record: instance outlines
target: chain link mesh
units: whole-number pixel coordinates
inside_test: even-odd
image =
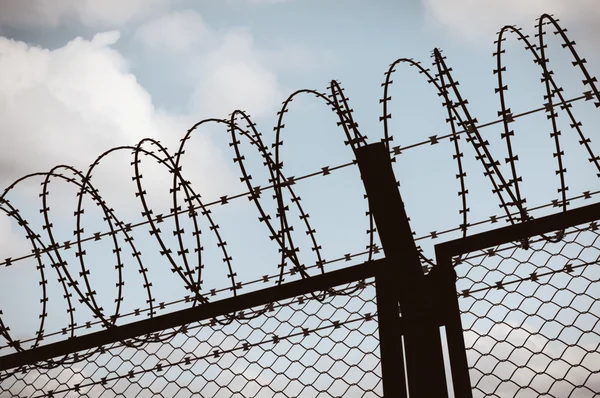
[[[474,397],[600,397],[600,265],[599,231],[595,223],[571,228],[558,235],[561,239],[554,243],[551,238],[538,237],[527,242],[509,243],[454,258],[458,275],[457,288]]]
[[[248,319],[238,319],[228,322],[223,318],[190,324],[167,343],[145,343],[138,347],[132,347],[119,343],[104,348],[103,353],[96,354],[74,365],[60,366],[46,372],[34,366],[30,366],[5,372],[0,383],[0,397],[164,397],[183,398],[198,394],[205,397],[340,397],[381,397],[382,392],[374,281],[362,281],[347,287],[348,295],[329,295],[321,301],[311,294],[271,304],[261,316],[253,317],[253,312],[263,312],[264,307],[247,310],[245,315]]]

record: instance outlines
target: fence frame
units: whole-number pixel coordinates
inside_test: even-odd
[[[435,248],[436,263],[432,270],[433,273],[437,269],[444,270],[452,269],[455,279],[454,265],[452,261],[453,257],[507,243],[521,241],[529,238],[583,224],[600,220],[600,202],[567,211],[530,220],[517,224],[488,231],[462,238],[437,244]],[[466,397],[473,397],[468,372],[468,366],[463,331],[460,321],[460,311],[457,300],[448,300],[446,310],[448,316],[444,319],[448,341],[448,347],[452,372],[455,397],[459,398]],[[458,294],[455,289],[452,293],[456,298]]]
[[[455,398],[471,398],[472,394],[456,285],[456,275],[452,260],[454,256],[559,230],[600,219],[600,203],[587,206],[435,245],[436,264],[426,276],[421,266],[419,255],[394,175],[390,155],[382,142],[361,147],[357,151],[357,161],[366,190],[371,213],[376,222],[385,257],[339,270],[205,304],[79,336],[0,357],[0,371],[31,365],[69,354],[189,324],[307,294],[326,291],[332,287],[367,279],[375,278],[379,331],[383,396],[389,398],[422,397],[448,398],[447,377],[451,379]],[[445,326],[451,375],[445,373],[440,326]]]

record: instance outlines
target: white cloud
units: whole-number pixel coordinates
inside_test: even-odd
[[[422,0],[427,17],[432,24],[440,25],[465,40],[474,42],[479,41],[489,42],[495,38],[495,33],[505,25],[518,25],[524,27],[532,26],[540,15],[544,13],[553,14],[567,25],[587,25],[594,27],[600,23],[600,3],[596,0],[530,0],[526,1],[514,0],[497,1],[493,0]]]
[[[338,61],[330,50],[315,48],[309,48],[299,43],[275,37],[270,40],[272,47],[268,48],[257,45],[249,28],[241,26],[218,29],[212,26],[195,10],[187,9],[170,12],[149,20],[136,29],[134,36],[145,48],[147,55],[161,57],[168,56],[177,69],[173,71],[189,82],[190,93],[189,112],[197,119],[209,117],[225,117],[237,109],[245,110],[254,118],[274,116],[285,96],[285,91],[282,87],[280,77],[286,74],[304,73],[330,67]]]
[[[42,0],[2,0],[2,11],[0,15],[0,23],[15,26],[21,25],[40,26],[50,26],[55,27],[68,20],[75,20],[87,25],[96,26],[117,26],[148,15],[165,8],[175,0]]]
[[[235,27],[224,29],[217,29],[207,23],[197,11],[190,9],[171,12],[150,20],[138,27],[133,36],[145,47],[147,54],[160,57],[169,56],[177,68],[174,73],[185,73],[185,78],[189,83],[191,94],[188,111],[197,119],[209,117],[225,117],[236,109],[246,110],[253,118],[274,116],[284,98],[285,92],[281,86],[280,77],[285,74],[304,73],[325,67],[329,67],[338,60],[329,50],[311,48],[282,39],[273,38],[273,48],[265,48],[257,45],[250,30],[245,27]]]
[[[145,136],[161,140],[172,150],[193,122],[189,117],[178,117],[155,109],[150,95],[135,79],[122,55],[110,47],[119,39],[119,32],[98,33],[92,40],[77,38],[62,47],[52,51],[0,37],[0,129],[3,133],[3,143],[0,155],[0,180],[4,185],[27,173],[45,171],[57,164],[68,164],[85,170],[90,163],[105,150],[120,145],[134,145]],[[204,178],[200,192],[220,193],[227,185],[227,166],[208,138],[202,138],[191,145],[200,145],[201,156],[193,157],[194,165],[199,170],[217,166],[223,170],[222,178]],[[121,167],[128,167],[129,163],[102,170],[108,172],[106,179],[110,180],[114,174],[123,174]]]
[[[204,42],[211,39],[214,33],[206,23],[200,14],[194,10],[182,10],[163,15],[140,26],[136,31],[135,36],[139,40],[147,47],[154,50],[158,49],[177,52],[186,52],[192,50]]]
[[[256,49],[251,35],[246,29],[235,29],[228,32],[222,41],[222,45],[199,60],[197,73],[199,78],[191,98],[191,108],[194,113],[206,117],[210,115],[218,117],[224,117],[235,109],[242,109],[248,111],[252,117],[260,117],[272,114],[277,108],[283,98],[283,94],[274,71],[267,67],[262,60]]]
[[[157,135],[152,120],[154,113],[150,96],[136,81],[134,76],[127,72],[125,59],[109,46],[118,40],[119,32],[106,32],[95,36],[91,41],[75,38],[64,47],[51,51],[0,37],[0,128],[4,133],[6,144],[2,152],[0,179],[28,172],[46,170],[61,161],[83,167],[102,151],[118,144],[133,144],[146,134]]]

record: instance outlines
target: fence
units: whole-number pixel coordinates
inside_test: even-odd
[[[600,258],[598,227],[600,205],[592,205],[559,214],[438,245],[436,249],[438,264],[453,264],[458,276],[456,284],[469,366],[473,396],[524,397],[552,396],[587,397],[598,396],[600,389],[600,300],[600,269],[597,264]]]
[[[438,377],[445,378],[441,353],[436,347],[442,347],[436,317],[423,317],[416,298],[420,299],[411,285],[430,286],[423,282],[424,275],[395,181],[387,151],[382,143],[358,149],[359,164],[387,255],[386,260],[370,261],[361,265],[215,302],[122,326],[113,326],[105,330],[3,357],[2,368],[15,368],[75,353],[75,366],[83,366],[69,375],[61,385],[62,372],[47,380],[47,375],[30,376],[38,369],[24,370],[26,377],[19,377],[15,371],[4,381],[14,393],[38,396],[66,396],[70,392],[91,394],[98,385],[113,394],[155,394],[151,387],[158,380],[167,381],[159,394],[179,397],[207,390],[206,395],[215,396],[238,394],[268,396],[278,393],[286,396],[353,395],[392,396],[406,391],[403,354],[398,336],[403,334],[406,342],[407,372],[412,383],[411,391],[439,393],[439,385],[428,383],[421,369],[437,370],[433,361],[437,361]],[[398,277],[407,279],[399,297],[396,288]],[[205,383],[201,390],[187,387],[190,382],[202,383],[203,378]],[[136,337],[158,334],[135,343]],[[410,267],[398,267],[396,261],[405,261]],[[398,304],[399,298],[402,308],[402,327]],[[333,289],[345,283],[351,284],[340,289]]]
[[[411,60],[399,59],[385,75],[383,109],[384,136],[380,143],[366,145],[338,83],[332,81],[330,97],[311,90],[300,90],[283,103],[272,154],[248,116],[236,110],[229,120],[211,120],[227,125],[247,192],[204,204],[181,174],[180,158],[194,125],[173,157],[156,141],[152,152],[139,146],[116,148],[100,156],[85,174],[71,168],[72,178],[63,169],[42,173],[43,229],[50,236],[48,245],[6,197],[16,183],[2,194],[0,208],[23,228],[34,249],[30,255],[4,259],[5,268],[25,259],[35,259],[40,276],[41,302],[40,326],[34,337],[16,338],[0,317],[0,333],[6,342],[0,349],[0,396],[39,397],[149,397],[228,396],[287,397],[408,397],[551,396],[600,397],[600,306],[598,228],[600,204],[568,209],[572,201],[591,198],[596,192],[586,191],[578,197],[567,197],[563,151],[555,121],[558,108],[567,113],[593,166],[600,172],[600,160],[570,109],[576,101],[600,99],[600,94],[571,43],[553,18],[545,14],[538,23],[540,45],[536,49],[516,27],[502,28],[498,42],[498,90],[502,108],[499,121],[481,124],[470,115],[440,51],[434,50],[435,75]],[[435,145],[446,138],[453,142],[458,170],[461,224],[457,229],[464,237],[435,245],[435,262],[427,258],[416,244],[421,239],[434,239],[450,231],[432,232],[429,236],[414,238],[391,164],[406,151],[424,145]],[[367,262],[326,273],[318,242],[293,185],[303,179],[324,175],[357,164],[369,203],[370,243],[366,252],[347,254],[333,261],[345,261],[368,254]],[[292,98],[301,92],[315,94],[335,110],[356,160],[300,177],[284,177],[280,155],[282,119]],[[561,197],[544,207],[560,207],[561,213],[533,219],[521,191],[509,125],[516,118],[544,111],[552,122]],[[391,75],[402,62],[415,66],[435,86],[447,109],[452,133],[409,146],[393,146],[388,127]],[[281,254],[278,274],[247,283],[237,280],[226,245],[210,210],[245,196],[255,204]],[[548,102],[541,108],[515,116],[505,104],[501,61],[503,34],[516,33],[541,67]],[[91,184],[91,173],[105,156],[120,149],[133,151],[134,181],[146,221],[131,225],[120,220]],[[78,197],[90,196],[103,213],[110,230],[84,235],[81,200],[76,211],[75,239],[61,244],[53,236],[47,203],[49,180],[58,178],[79,187]],[[130,232],[145,225],[189,293],[179,302],[156,302],[151,281]],[[492,216],[490,220],[469,224],[464,168],[458,139],[466,135],[482,165],[505,214]],[[542,28],[547,25],[554,26],[583,73],[590,90],[573,99],[564,98],[546,66]],[[116,311],[112,316],[105,313],[88,278],[84,246],[103,239],[112,241],[117,262]],[[201,291],[202,273],[199,214],[206,218],[228,270],[230,298],[212,300],[218,290]],[[143,156],[156,160],[173,174],[173,207],[168,215],[155,214],[147,201],[139,165]],[[121,248],[131,247],[147,296],[146,307],[119,314],[124,284]],[[70,318],[68,326],[58,331],[45,332],[48,303],[46,264],[56,272]],[[285,190],[298,210],[319,261],[308,267],[298,260],[284,198]],[[500,122],[504,127],[511,176],[504,175],[478,130]],[[261,153],[270,174],[269,187],[252,186],[240,147],[241,136]],[[196,263],[183,239],[182,215],[192,220]],[[160,226],[168,217],[174,221],[175,252],[162,237]],[[81,270],[78,280],[61,254],[74,247]],[[511,226],[467,236],[468,229],[506,220]],[[277,207],[273,217],[262,203],[261,193],[272,189]],[[74,316],[76,300],[94,316],[83,322]],[[274,282],[276,286],[241,294],[249,283]],[[237,126],[237,116],[248,122],[247,130]],[[284,277],[300,275],[302,279],[284,283]],[[308,268],[321,271],[321,275],[308,276]]]
[[[309,293],[269,303],[267,313],[262,306],[254,309],[264,314],[252,319],[252,308],[246,309],[249,320],[239,319],[222,325],[212,319],[184,324],[186,329],[165,342],[141,343],[131,347],[119,342],[107,344],[101,352],[93,349],[78,352],[86,358],[73,365],[59,366],[47,372],[34,367],[26,367],[24,373],[15,373],[1,382],[5,394],[33,397],[52,396],[57,397],[84,396],[94,397],[135,396],[189,397],[198,395],[210,397],[249,396],[382,396],[379,362],[375,297],[372,279],[344,286],[342,291],[348,291],[349,295],[325,297],[322,301],[315,300]],[[170,333],[171,328],[158,333]]]

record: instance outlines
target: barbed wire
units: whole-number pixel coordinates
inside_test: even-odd
[[[202,288],[204,259],[199,217],[203,216],[217,242],[230,286],[226,288],[235,296],[247,283],[237,281],[231,254],[210,209],[244,197],[253,203],[260,215],[257,220],[266,227],[270,238],[279,248],[280,258],[275,283],[282,284],[285,275],[293,273],[309,279],[308,269],[325,273],[325,264],[314,226],[293,188],[297,181],[322,176],[355,165],[354,161],[297,177],[287,177],[283,172],[282,155],[284,120],[294,98],[303,95],[313,95],[333,111],[344,134],[344,143],[353,152],[367,144],[367,137],[361,134],[341,85],[333,79],[328,88],[328,94],[306,89],[295,91],[283,102],[274,131],[276,139],[269,147],[247,113],[237,109],[226,119],[204,119],[190,128],[173,154],[157,140],[146,138],[134,146],[120,146],[102,153],[84,172],[67,165],[56,166],[47,173],[32,173],[17,180],[0,195],[0,209],[23,229],[32,247],[32,254],[6,258],[0,265],[7,267],[25,259],[35,258],[40,277],[41,307],[39,326],[31,347],[38,347],[44,337],[49,298],[46,263],[52,268],[63,292],[70,323],[60,333],[73,337],[79,328],[74,319],[75,299],[88,308],[99,326],[108,328],[127,315],[120,312],[124,294],[123,249],[129,249],[142,276],[149,318],[155,315],[157,306],[147,268],[142,262],[141,251],[133,241],[132,229],[146,226],[173,272],[184,284],[188,305],[195,306],[208,302],[212,292]],[[410,149],[448,139],[452,142],[457,167],[462,221],[458,228],[433,233],[416,239],[436,238],[448,232],[461,231],[464,237],[470,227],[504,219],[511,224],[530,220],[533,209],[525,208],[526,199],[521,191],[522,178],[517,171],[518,156],[511,142],[515,132],[508,126],[517,118],[544,111],[552,125],[551,137],[555,146],[560,199],[536,208],[554,206],[566,211],[571,200],[592,197],[588,190],[578,197],[567,198],[566,171],[563,163],[564,153],[556,120],[559,110],[564,111],[589,156],[589,160],[600,177],[600,158],[592,151],[590,139],[582,133],[582,125],[571,112],[573,102],[596,100],[595,106],[600,108],[600,93],[585,66],[585,59],[580,58],[566,33],[552,16],[544,14],[536,24],[538,44],[534,44],[514,26],[506,26],[498,34],[496,57],[497,92],[500,102],[499,120],[481,124],[472,116],[440,49],[432,51],[434,73],[412,59],[402,58],[393,62],[385,74],[382,103],[383,141],[394,158]],[[392,76],[401,63],[413,67],[433,86],[447,112],[451,133],[403,147],[392,145],[393,139],[389,132]],[[239,168],[240,180],[247,188],[245,193],[223,196],[212,202],[205,202],[183,176],[181,162],[186,149],[186,143],[201,127],[209,124],[224,125],[231,137],[229,145],[235,153],[233,164]],[[514,34],[541,68],[547,101],[543,107],[513,115],[506,102],[505,93],[509,86],[504,82],[503,46],[507,34]],[[131,152],[135,194],[142,206],[141,217],[146,220],[135,224],[123,222],[92,184],[92,175],[98,166],[110,156],[123,151]],[[473,149],[505,214],[469,224],[468,190],[460,138],[463,134]],[[98,302],[91,280],[91,268],[86,265],[84,243],[99,241],[104,238],[110,239],[116,261],[117,289],[114,312],[107,314]],[[574,59],[572,63],[584,76],[583,84],[590,87],[582,96],[566,99],[553,78],[545,51],[544,35],[548,26],[553,27]],[[60,179],[77,187],[77,206],[74,212],[76,229],[72,240],[60,243],[55,236],[48,200],[50,182]],[[142,179],[141,164],[144,159],[154,160],[173,175],[170,191],[172,207],[167,215],[155,214],[148,202]],[[6,196],[24,181],[43,177],[40,214],[44,218],[40,229],[32,226]],[[503,175],[480,130],[501,123],[504,131],[501,135],[506,144],[510,176]],[[313,266],[307,267],[298,257],[299,247],[292,237],[294,227],[288,216],[290,205],[296,208],[317,260]],[[254,186],[245,162],[249,154],[241,150],[243,140],[259,153],[269,174],[268,187]],[[83,223],[84,197],[89,197],[101,211],[109,230],[86,235]],[[362,253],[370,260],[380,251],[375,242],[375,227],[372,215],[367,211],[369,222],[367,251]],[[176,248],[171,248],[163,238],[160,226],[166,219],[173,219]],[[17,353],[25,350],[4,323],[0,314],[0,334]],[[175,330],[156,339],[156,335],[134,338],[131,346],[170,339],[182,331]],[[74,276],[62,251],[74,249],[82,284]],[[183,216],[191,221],[194,247],[187,247],[184,241]],[[277,211],[272,214],[266,210],[261,194],[272,189]],[[330,289],[314,295],[313,299],[322,300],[328,295],[352,294],[346,291]],[[240,316],[234,312],[219,321],[228,324]],[[421,253],[421,259],[425,266],[434,262]],[[560,230],[556,236],[542,238],[551,242],[561,238]],[[51,366],[67,362],[66,357],[46,365]],[[120,233],[127,245],[121,245],[117,237]],[[46,234],[49,244],[42,239],[41,232]]]
[[[328,261],[324,261],[322,265],[326,266],[341,262],[349,262],[355,259],[368,255],[370,251],[366,251],[355,253],[348,253]],[[272,274],[270,275],[264,275],[260,278],[245,282],[238,282],[238,290],[255,284],[264,284],[277,279],[280,275]],[[181,299],[175,300],[168,302],[160,302],[158,305],[161,311],[178,304],[187,303],[192,302],[192,297],[188,295]],[[151,308],[137,308],[130,312],[121,314],[120,319],[132,317],[138,317],[142,315],[150,313]],[[230,291],[230,287],[223,287],[216,289],[211,289],[208,294],[209,297],[214,298],[218,297],[221,293],[226,293]],[[87,322],[84,324],[76,326],[75,330],[89,329],[95,326],[101,325],[103,321],[95,321],[93,322]],[[67,327],[61,330],[41,335],[42,339],[60,335],[67,335]],[[294,268],[284,272],[284,276],[293,276],[298,273]],[[21,340],[17,343],[20,345],[27,343],[34,342],[35,338]],[[307,270],[319,268],[320,264],[314,264],[305,268]],[[12,347],[11,345],[0,345],[0,350]],[[374,254],[379,254],[381,249],[376,247]],[[355,286],[363,286],[364,282],[360,282]]]
[[[300,181],[319,176],[328,176],[336,171],[356,165],[356,160],[337,165],[321,167],[319,171],[309,173],[296,177],[290,177],[279,185],[283,188],[288,184],[295,184]],[[204,208],[227,205],[238,199],[247,198],[255,194],[274,189],[277,183],[265,186],[255,186],[251,191],[247,191],[237,194],[222,196],[218,199],[204,204]],[[454,134],[435,135],[426,140],[403,146],[394,146],[390,151],[391,156],[395,159],[409,150],[428,145],[436,145],[447,139],[452,139]],[[0,262],[0,266],[10,266],[19,261],[31,258],[39,254],[43,254],[49,251],[57,249],[70,249],[73,244],[72,240],[64,242],[30,254],[7,258]],[[120,230],[113,232],[107,231],[98,231],[81,238],[79,242],[83,243],[96,241],[107,236],[118,234]],[[171,212],[165,215],[159,214],[152,217],[153,221],[160,223],[173,217],[177,214],[182,215],[187,213],[190,209]],[[582,95],[563,102],[552,104],[552,108],[582,100],[590,101],[592,97],[588,95]],[[542,107],[513,115],[514,120],[543,111],[547,108]],[[142,226],[149,224],[149,220],[135,223],[129,223],[124,225],[126,231],[128,232]],[[491,126],[502,123],[505,119],[499,119],[478,125],[479,130]],[[53,177],[64,179],[70,183],[69,179],[62,174],[54,173]],[[458,130],[455,135],[467,134],[467,130]],[[27,177],[47,175],[45,173],[34,173]],[[193,206],[193,211],[201,210],[202,206]],[[477,225],[477,223],[470,223],[469,226]],[[536,210],[536,207],[529,210]]]
[[[370,251],[368,245],[365,251],[354,253],[347,253],[341,256],[336,257],[331,260],[323,260],[322,264],[316,263],[305,268],[307,270],[316,269],[321,266],[326,267],[333,264],[341,262],[349,262],[354,259],[369,255]],[[254,284],[264,284],[276,279],[280,276],[275,274],[270,274],[245,282],[238,282],[238,290]],[[427,239],[437,239],[441,236],[462,230],[458,227],[442,231],[433,231],[429,234],[415,237],[415,241],[419,241]],[[178,304],[191,302],[192,298],[188,295],[181,299],[175,300],[168,302],[162,302],[158,304],[159,308],[163,310]],[[491,216],[490,218],[470,224],[471,227],[480,225],[497,223],[503,220],[508,220],[507,216]],[[139,308],[130,312],[121,314],[120,319],[124,319],[133,316],[137,317],[150,312],[151,308]],[[214,298],[218,296],[222,293],[226,293],[231,291],[230,287],[226,286],[219,288],[210,290],[207,296]],[[600,193],[600,191],[594,192],[587,192],[581,195],[568,198],[570,202],[580,199],[590,199],[591,197]],[[88,329],[93,326],[100,325],[102,321],[95,321],[76,326],[74,330]],[[530,208],[529,211],[534,211],[549,207],[559,207],[559,204],[554,201],[543,205]],[[46,338],[54,336],[67,334],[67,328],[47,334],[42,334],[41,338]],[[487,252],[459,258],[461,261],[470,260],[479,257],[491,254]],[[297,270],[292,268],[285,272],[284,276],[293,276],[297,274]],[[377,244],[373,252],[374,255],[381,254],[381,249]],[[19,344],[33,342],[34,339],[20,340]],[[543,241],[543,238],[530,240],[530,243],[535,243]],[[10,345],[0,345],[0,350],[11,347]],[[494,251],[505,250],[510,250],[509,246]],[[578,231],[565,232],[565,236]],[[429,268],[425,266],[424,271],[429,271]],[[593,228],[593,224],[588,228]]]

